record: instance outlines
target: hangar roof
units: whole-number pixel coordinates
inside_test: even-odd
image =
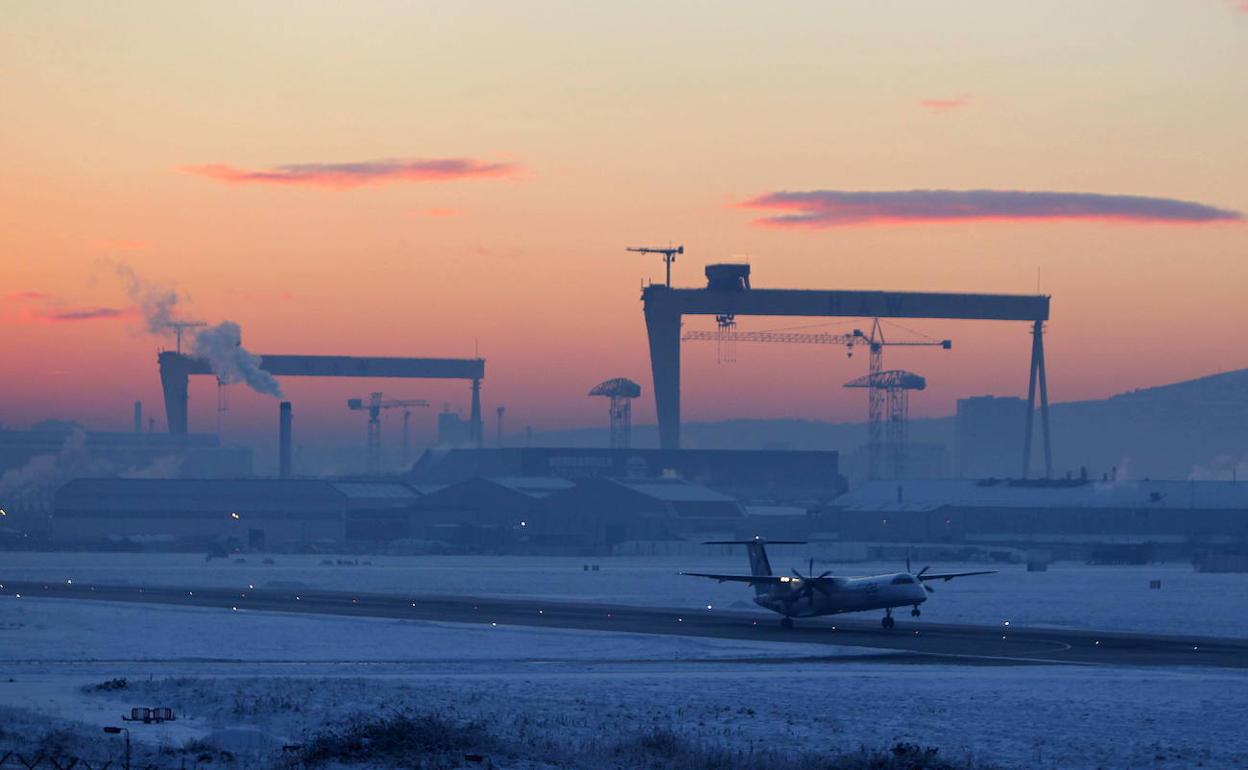
[[[835,499],[831,506],[845,510],[927,510],[948,506],[998,508],[1147,508],[1183,510],[1238,509],[1248,510],[1248,483],[1240,482],[1163,480],[1071,481],[945,479],[869,482]]]

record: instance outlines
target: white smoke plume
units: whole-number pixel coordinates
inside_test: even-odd
[[[125,283],[128,296],[139,308],[143,316],[148,331],[153,334],[164,334],[173,329],[172,325],[176,320],[175,311],[180,299],[176,290],[149,282],[140,277],[132,268],[123,263],[113,263],[113,268],[116,273]]]
[[[86,433],[79,427],[67,436],[56,454],[45,454],[32,457],[25,466],[5,471],[0,478],[0,504],[16,509],[26,514],[45,514],[51,510],[54,492],[73,478],[89,476],[112,476],[118,471],[117,465],[109,461],[92,457],[86,448]]]
[[[222,383],[244,382],[256,392],[281,398],[281,389],[275,378],[260,368],[261,358],[249,352],[241,346],[241,330],[237,322],[225,321],[217,325],[195,330],[190,345],[192,354],[208,361],[213,372]],[[126,264],[113,263],[114,272],[126,283],[128,295],[141,311],[147,330],[153,334],[164,335],[174,330],[179,319],[176,312],[181,298],[176,290],[147,281]]]
[[[241,330],[238,324],[231,321],[225,321],[216,325],[199,330],[193,339],[192,354],[208,361],[214,373],[222,383],[244,382],[258,393],[281,397],[280,385],[272,375],[260,368],[261,358],[249,352],[241,346]]]

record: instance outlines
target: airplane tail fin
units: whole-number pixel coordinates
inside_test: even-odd
[[[807,543],[803,541],[775,540],[770,541],[759,538],[748,540],[737,540],[705,541],[704,544],[711,545],[746,545],[752,574],[756,577],[764,577],[773,575],[772,569],[765,548],[767,544],[797,545]],[[768,586],[761,584],[755,586],[756,592],[760,594],[765,593],[769,590]]]

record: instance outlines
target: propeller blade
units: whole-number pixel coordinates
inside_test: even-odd
[[[920,577],[928,571],[931,567],[931,565],[927,565],[922,568],[916,576],[916,577]]]
[[[909,557],[907,555],[906,562],[906,570],[907,574],[912,572],[911,567],[911,561]]]
[[[826,570],[818,576],[817,580],[822,580],[832,574],[832,570]]]
[[[925,590],[929,593],[935,593],[935,589],[932,587],[926,584],[923,585],[923,586]]]

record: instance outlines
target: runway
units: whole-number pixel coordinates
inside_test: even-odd
[[[1023,665],[1034,664],[1176,666],[1248,668],[1248,639],[1164,636],[1057,629],[939,624],[898,614],[895,629],[883,629],[874,614],[799,620],[794,630],[781,629],[777,615],[714,609],[682,609],[475,597],[407,596],[292,589],[248,589],[151,587],[6,581],[0,584],[0,596],[51,598],[209,607],[238,611],[286,612],[405,619],[505,626],[526,626],[862,647],[908,653],[897,657],[896,662],[958,662],[970,664]]]

